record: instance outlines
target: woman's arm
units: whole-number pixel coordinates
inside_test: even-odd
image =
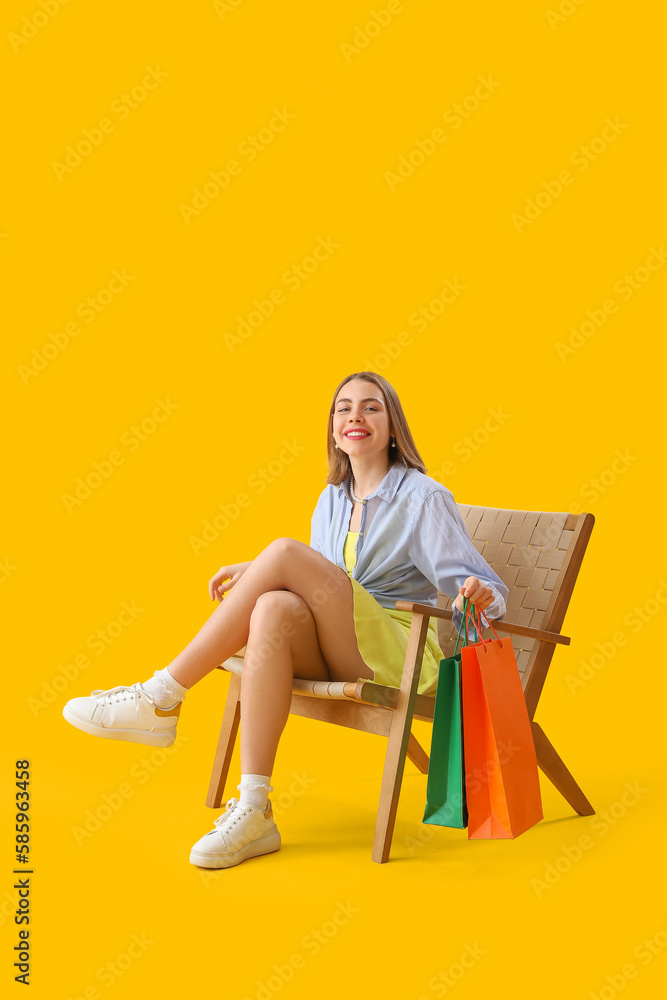
[[[506,611],[506,601],[510,591],[473,545],[457,506],[449,493],[435,491],[423,501],[414,525],[410,546],[410,556],[415,566],[443,593],[452,598],[452,623],[457,630],[462,619],[462,601],[465,593],[473,604],[485,611],[487,619],[502,619]]]

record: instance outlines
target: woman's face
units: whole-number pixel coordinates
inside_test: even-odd
[[[356,379],[345,383],[339,391],[334,408],[333,421],[333,437],[339,448],[351,457],[365,456],[382,452],[386,454],[390,438],[390,424],[382,390],[374,383]],[[355,436],[350,435],[351,431],[360,432]]]

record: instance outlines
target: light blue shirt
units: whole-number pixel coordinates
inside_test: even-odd
[[[375,491],[363,501],[353,576],[383,607],[394,609],[396,600],[412,601],[437,607],[438,590],[454,601],[467,577],[474,576],[493,591],[495,601],[483,610],[487,620],[502,619],[506,611],[507,587],[475,548],[450,490],[437,481],[413,468],[394,463]],[[311,521],[311,546],[335,564],[346,570],[343,553],[353,504],[349,492],[349,475],[338,487],[328,483],[319,497]],[[454,629],[458,630],[463,614],[452,604]],[[476,638],[470,625],[470,639]]]

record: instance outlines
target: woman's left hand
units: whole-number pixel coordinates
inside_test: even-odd
[[[464,585],[459,588],[459,593],[455,600],[455,605],[462,613],[463,609],[463,600],[464,596],[468,598],[468,606],[474,605],[482,611],[494,601],[494,595],[492,589],[484,585],[475,576],[470,576],[466,580]]]

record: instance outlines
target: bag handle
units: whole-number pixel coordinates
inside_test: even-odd
[[[470,605],[467,609],[467,616],[470,620],[484,648],[486,644],[494,641],[490,639],[485,640],[481,634],[481,617],[483,617],[486,623],[486,627],[490,627],[501,647],[503,646],[503,641],[499,639],[498,634],[488,620],[483,611],[474,605]],[[480,616],[476,622],[475,618],[475,611]],[[464,607],[467,599],[464,597]],[[470,607],[474,608],[471,614]]]
[[[459,625],[456,641],[453,654],[454,658],[457,655],[458,645],[461,634],[461,628],[465,621],[466,623],[466,618],[468,611],[467,604],[468,598],[464,596],[463,603],[463,611],[461,621]],[[466,627],[466,641],[467,639],[467,625]]]
[[[471,642],[468,637],[468,630],[466,621],[469,617],[477,634],[479,635],[476,624],[473,618],[470,617],[470,608],[473,606],[467,602],[469,602],[469,598],[464,596],[463,601],[463,605],[462,618],[458,630],[453,656],[457,655],[458,644],[461,636],[461,629],[465,622],[466,623],[465,632],[465,646]]]
[[[456,638],[456,642],[454,646],[454,651],[452,655],[456,656],[459,644],[459,640],[461,637],[461,627],[469,616],[472,605],[468,605],[469,598],[465,597],[463,599],[463,616],[459,624],[459,629]],[[468,638],[468,626],[466,622],[465,634],[466,640],[463,645],[467,646],[470,640]],[[475,626],[475,631],[477,631],[474,620],[472,625]]]

